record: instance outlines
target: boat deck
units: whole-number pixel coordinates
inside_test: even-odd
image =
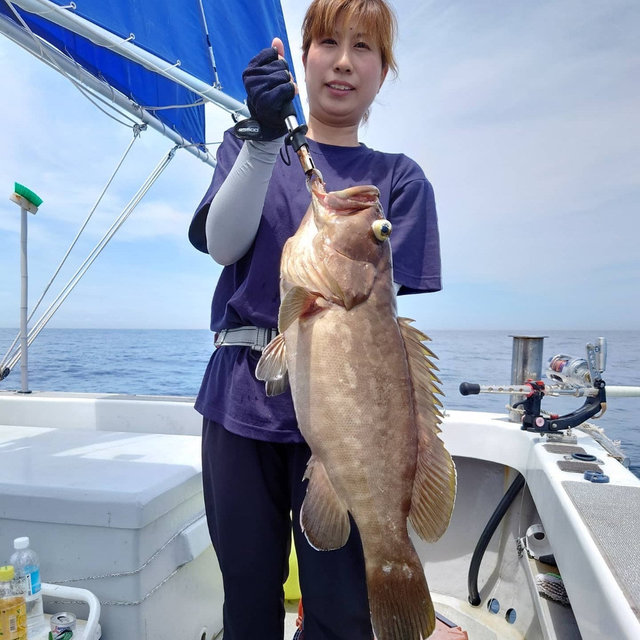
[[[504,626],[499,631],[496,627],[496,616],[484,611],[484,609],[477,609],[463,601],[436,593],[432,593],[438,616],[453,623],[466,632],[469,639],[478,640],[525,640],[515,627],[506,636]],[[298,616],[298,601],[285,601],[285,625],[284,640],[293,640],[297,628],[296,623]],[[448,625],[438,621],[436,630],[429,640],[437,640],[441,638],[464,638],[463,632],[455,633]],[[214,640],[223,640],[222,633]]]
[[[512,634],[505,636],[502,630],[499,634],[496,629],[492,629],[492,625],[495,621],[495,616],[488,614],[478,616],[479,611],[462,601],[438,594],[432,594],[437,608],[438,615],[453,622],[466,632],[469,639],[478,640],[523,640],[523,636],[514,629]],[[298,601],[285,601],[285,625],[284,640],[292,640],[297,630],[296,622],[298,617]],[[444,622],[438,621],[436,631],[430,636],[430,640],[437,640],[441,638],[465,638],[463,632],[454,633]],[[222,633],[213,640],[223,640]],[[470,609],[466,614],[463,609]]]

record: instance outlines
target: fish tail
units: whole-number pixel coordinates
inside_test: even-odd
[[[373,627],[377,640],[421,640],[429,637],[435,628],[435,612],[422,566],[417,555],[414,551],[410,557],[381,563],[374,566],[367,566],[367,582]]]

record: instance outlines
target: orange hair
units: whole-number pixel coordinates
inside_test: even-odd
[[[340,20],[344,20],[362,25],[364,31],[372,36],[380,49],[383,68],[389,68],[397,76],[397,66],[393,51],[397,30],[397,22],[394,12],[385,0],[313,0],[306,13],[302,27],[302,43],[303,55],[307,55],[312,41],[332,33]]]

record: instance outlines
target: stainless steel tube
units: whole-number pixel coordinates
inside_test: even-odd
[[[512,336],[513,340],[512,362],[511,375],[511,384],[516,385],[520,385],[530,379],[539,380],[542,376],[542,366],[543,346],[544,336]],[[513,422],[520,422],[521,418],[521,413],[512,409],[509,412],[509,419]],[[512,394],[510,397],[510,406],[523,399],[523,394]]]

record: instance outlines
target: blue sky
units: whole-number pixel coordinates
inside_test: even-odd
[[[640,329],[640,38],[640,4],[635,0],[491,1],[395,1],[400,28],[398,47],[399,77],[383,87],[360,139],[376,149],[405,153],[419,162],[434,185],[439,213],[445,287],[441,293],[401,298],[400,312],[415,318],[422,329],[529,329]],[[0,184],[6,195],[0,198],[0,327],[16,327],[19,307],[19,210],[7,199],[16,180],[36,191],[45,201],[36,217],[29,218],[31,300],[35,302],[129,141],[130,131],[103,115],[64,78],[4,38],[0,42],[1,115],[4,124]],[[210,299],[220,268],[189,245],[185,234],[193,211],[210,182],[211,168],[182,151],[50,323],[56,327],[207,328]],[[153,131],[144,133],[125,169],[92,221],[72,265],[78,264],[172,143]],[[282,0],[293,51],[300,51],[299,29],[306,2]],[[215,141],[231,122],[226,114],[209,112],[208,140]],[[305,76],[299,63],[295,71],[301,85]]]

